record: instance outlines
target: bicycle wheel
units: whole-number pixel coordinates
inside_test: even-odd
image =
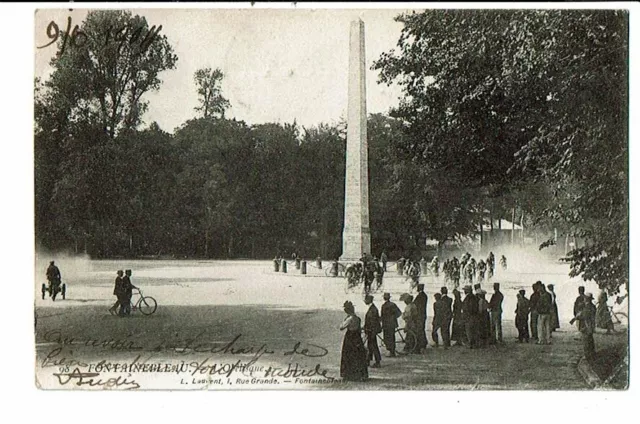
[[[417,338],[416,334],[403,328],[396,329],[397,336],[396,343],[396,351],[407,353],[413,353],[417,345]]]
[[[142,297],[139,303],[139,309],[142,314],[146,315],[150,315],[154,313],[156,311],[157,307],[157,303],[155,299],[149,296],[144,296],[146,297]]]

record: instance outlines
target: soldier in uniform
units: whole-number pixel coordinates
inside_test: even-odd
[[[502,305],[504,297],[500,290],[500,283],[493,283],[494,292],[489,303],[491,326],[491,335],[490,344],[497,343],[503,343],[502,330]]]
[[[381,321],[383,333],[383,338],[384,344],[391,357],[396,357],[395,344],[395,332],[398,327],[398,318],[403,314],[396,304],[390,301],[391,297],[390,293],[384,293],[383,298],[385,301],[381,307]]]
[[[529,300],[525,296],[525,289],[520,289],[517,298],[517,304],[515,312],[516,316],[515,320],[515,324],[518,331],[518,340],[521,344],[524,341],[528,343],[529,341],[528,317],[530,308],[529,305]]]

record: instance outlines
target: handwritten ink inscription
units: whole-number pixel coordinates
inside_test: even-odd
[[[162,29],[162,25],[156,27],[155,25],[150,28],[141,25],[134,27],[128,24],[116,26],[111,25],[107,27],[103,34],[99,36],[92,35],[92,39],[99,42],[101,37],[106,47],[114,42],[119,53],[126,44],[130,46],[138,45],[140,53],[144,53],[156,38]],[[42,49],[50,46],[61,40],[61,44],[56,56],[61,57],[68,48],[79,48],[85,46],[90,41],[90,36],[78,25],[74,25],[70,15],[67,19],[66,29],[61,30],[58,24],[54,21],[50,21],[46,28],[46,35],[50,41],[46,44],[37,47],[37,49]]]
[[[204,331],[193,337],[158,341],[146,347],[127,337],[120,339],[109,338],[105,339],[91,337],[80,341],[56,328],[43,334],[44,344],[54,344],[42,353],[39,365],[44,370],[54,368],[52,375],[59,386],[101,389],[137,389],[143,387],[145,379],[154,375],[175,375],[179,380],[179,386],[189,385],[201,387],[216,386],[250,386],[292,384],[326,384],[336,381],[325,367],[314,359],[328,355],[328,349],[312,343],[296,341],[287,349],[275,349],[265,344],[252,344],[243,342],[242,334],[236,335],[227,342],[208,343]],[[133,360],[110,361],[102,354],[135,355]],[[158,355],[164,356],[163,352],[170,355],[174,360],[159,360]],[[304,363],[305,358],[313,360],[312,364]],[[176,353],[183,360],[175,361]],[[196,358],[185,359],[195,354]],[[301,362],[292,362],[295,357]],[[94,360],[87,360],[87,355]]]

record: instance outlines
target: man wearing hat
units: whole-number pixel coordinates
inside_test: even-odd
[[[552,299],[551,294],[546,289],[545,285],[541,281],[538,285],[540,296],[537,304],[538,320],[538,338],[539,336],[538,344],[551,344],[550,337],[551,321]]]
[[[470,285],[466,285],[463,289],[465,297],[462,303],[462,316],[465,328],[466,336],[470,349],[477,347],[477,325],[479,310],[479,299],[472,293],[472,289]]]
[[[530,312],[530,334],[532,339],[538,341],[538,304],[540,297],[540,293],[538,289],[539,284],[542,284],[541,281],[538,281],[532,285],[532,293],[529,300]]]
[[[377,336],[382,330],[380,322],[381,320],[378,309],[373,303],[373,296],[368,294],[364,298],[365,305],[370,305],[366,313],[365,318],[364,331],[367,338],[367,357],[368,363],[373,359],[375,359],[375,364],[371,367],[380,368],[381,355],[377,342]]]
[[[587,292],[584,296],[584,306],[570,322],[572,325],[576,320],[580,321],[578,326],[582,336],[583,345],[585,358],[591,362],[595,359],[595,345],[593,336],[595,329],[596,306],[592,303],[593,299],[593,295]]]
[[[585,305],[585,287],[583,286],[579,286],[578,289],[579,296],[575,299],[574,304],[573,313],[574,317],[578,315]],[[578,330],[579,328],[579,321],[578,323]]]
[[[390,301],[391,296],[390,293],[384,293],[383,298],[385,301],[381,307],[381,319],[383,334],[383,338],[384,344],[391,357],[396,357],[395,333],[397,327],[398,329],[398,318],[403,314],[396,304]]]
[[[424,284],[418,284],[417,287],[418,293],[415,298],[413,302],[415,304],[418,315],[417,343],[416,350],[419,352],[426,348],[428,343],[426,335],[427,308],[428,298],[424,291]]]
[[[502,305],[504,297],[500,290],[500,283],[493,283],[494,293],[491,297],[489,303],[491,327],[491,337],[490,342],[491,344],[503,342],[502,331]]]
[[[453,299],[448,296],[448,291],[447,287],[442,286],[440,291],[442,295],[440,301],[441,307],[440,311],[442,319],[441,324],[441,333],[443,341],[445,348],[450,347],[450,336],[452,317],[453,319],[452,307]]]

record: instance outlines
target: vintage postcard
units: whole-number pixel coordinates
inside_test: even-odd
[[[629,387],[629,10],[564,8],[454,9],[428,7],[312,8],[307,6],[200,8],[128,8],[40,8],[34,13],[34,119],[35,279],[34,283],[36,387],[46,390],[624,390]]]

